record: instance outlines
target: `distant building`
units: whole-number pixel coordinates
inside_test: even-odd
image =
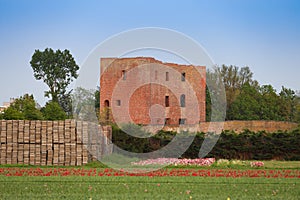
[[[0,107],[0,113],[3,113],[6,108],[7,107],[1,106]]]
[[[197,124],[205,121],[206,75],[206,70],[205,66],[200,66],[184,65],[172,63],[165,63],[150,57],[136,57],[134,58],[101,58],[100,67],[101,71],[100,86],[100,113],[107,112],[104,116],[111,120],[125,123],[130,122],[137,124],[165,124],[169,125],[190,124]]]
[[[4,105],[0,106],[0,113],[3,113],[5,109],[7,109],[15,100],[15,98],[10,98],[10,101],[8,102],[3,102],[3,104]]]

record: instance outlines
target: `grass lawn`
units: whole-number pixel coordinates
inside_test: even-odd
[[[192,177],[155,177],[151,178],[147,177],[78,177],[0,177],[0,199],[222,199],[226,200],[227,198],[234,199],[299,199],[300,195],[300,183],[299,179],[277,179],[255,178],[214,178]]]
[[[286,200],[291,199],[299,199],[300,195],[300,178],[252,178],[244,177],[240,178],[208,177],[195,177],[191,176],[187,177],[170,176],[162,177],[149,177],[145,176],[141,177],[121,176],[69,176],[65,177],[59,176],[51,176],[47,177],[37,176],[8,176],[0,175],[0,200],[3,199],[210,199],[222,199],[226,200],[230,197],[230,200],[237,199],[282,199]],[[290,169],[298,171],[300,162],[287,162],[267,161],[263,169]],[[89,169],[101,166],[96,164],[91,164],[83,168]],[[240,168],[244,170],[253,168],[243,166],[233,168]],[[0,168],[11,167],[9,166],[0,166]],[[224,169],[224,166],[220,166],[219,169]],[[32,167],[19,167],[22,169]],[[202,169],[210,169],[210,167],[206,167]],[[214,165],[213,169],[219,168]]]

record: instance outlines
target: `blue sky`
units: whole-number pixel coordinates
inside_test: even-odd
[[[0,0],[0,67],[1,71],[0,86],[0,105],[11,97],[17,97],[27,93],[33,94],[39,103],[43,105],[47,99],[43,98],[43,91],[48,89],[43,82],[35,80],[29,62],[35,49],[43,50],[47,47],[55,49],[69,49],[80,66],[93,48],[109,37],[120,32],[136,28],[147,27],[161,27],[176,30],[192,38],[202,45],[217,64],[236,65],[240,67],[249,66],[254,74],[254,78],[262,84],[271,84],[279,91],[282,85],[295,90],[300,90],[300,25],[300,2],[296,0],[263,0],[228,0],[162,1],[157,0],[147,1],[143,0],[137,1],[92,1],[66,0],[62,1],[54,0]]]

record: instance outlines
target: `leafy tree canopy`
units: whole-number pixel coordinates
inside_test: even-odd
[[[100,102],[97,102],[97,91],[90,89],[91,90],[80,87],[77,87],[72,95],[72,97],[73,117],[78,120],[82,120],[94,122],[98,122],[97,115],[97,104]]]
[[[222,65],[222,67],[216,67],[214,71],[208,71],[207,76],[207,80],[219,81],[223,81],[226,94],[226,99],[227,103],[226,110],[226,120],[268,120],[287,121],[300,122],[300,97],[296,95],[296,92],[290,89],[283,87],[279,94],[275,90],[272,85],[260,85],[257,81],[253,79],[253,73],[251,72],[249,67],[240,68],[236,66],[230,66]],[[218,88],[210,88],[210,91],[206,90],[206,115],[208,122],[211,114],[211,103],[210,93],[214,92],[219,93]]]
[[[47,102],[47,104],[41,110],[44,116],[44,119],[49,120],[65,120],[67,117],[66,113],[64,111],[58,103],[53,101],[49,101],[51,102]]]
[[[46,48],[44,51],[36,50],[35,51],[30,62],[32,68],[34,72],[34,77],[38,80],[42,80],[48,85],[49,89],[48,91],[45,91],[45,97],[52,97],[52,101],[59,103],[61,107],[65,109],[66,113],[71,111],[70,106],[70,92],[67,92],[67,87],[72,81],[78,77],[78,72],[79,68],[69,50],[63,50],[65,51],[58,50],[54,51],[50,48]]]
[[[4,111],[3,115],[3,119],[10,120],[21,120],[25,119],[30,120],[39,120],[43,119],[43,116],[41,112],[36,108],[37,106],[37,104],[34,99],[33,95],[31,95],[25,94],[24,96],[19,98],[14,101],[14,103]]]

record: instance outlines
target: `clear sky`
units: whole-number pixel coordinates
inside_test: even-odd
[[[35,80],[29,62],[35,49],[43,50],[48,47],[55,49],[69,49],[79,65],[83,62],[94,47],[109,37],[120,32],[135,28],[148,27],[161,27],[176,30],[189,36],[202,45],[217,64],[236,65],[240,67],[249,66],[257,80],[262,84],[271,84],[279,91],[282,85],[295,90],[300,90],[300,1],[296,0],[199,0],[192,1],[156,0],[147,1],[143,0],[127,1],[69,0],[0,0],[0,82],[0,105],[11,97],[18,97],[26,93],[33,94],[39,103],[43,105],[47,99],[43,97],[43,91],[48,89],[44,82]]]

